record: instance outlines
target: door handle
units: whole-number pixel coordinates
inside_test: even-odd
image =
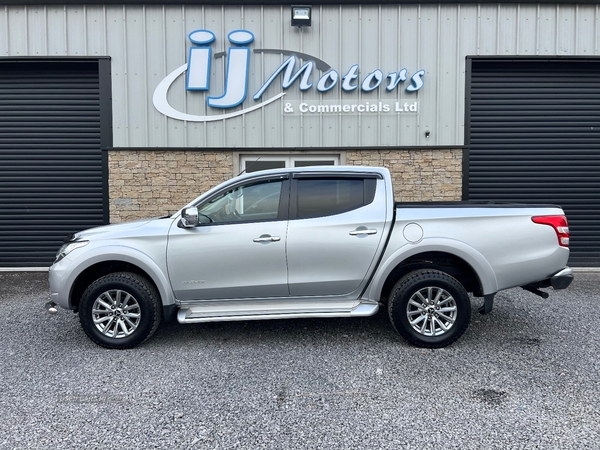
[[[377,229],[368,229],[365,227],[360,227],[353,231],[348,232],[352,236],[357,236],[372,235],[377,233]]]
[[[258,243],[260,243],[277,242],[281,240],[281,238],[277,236],[273,236],[265,234],[266,235],[261,235],[260,237],[256,238],[253,239],[253,242]]]

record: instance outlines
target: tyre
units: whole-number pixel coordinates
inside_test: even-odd
[[[79,307],[79,318],[84,331],[91,340],[102,347],[113,349],[122,349],[133,348],[148,339],[156,330],[160,324],[162,311],[159,295],[156,289],[146,278],[133,273],[119,272],[106,275],[93,282],[84,292]]]
[[[441,271],[430,269],[425,269],[412,272],[406,275],[398,281],[392,290],[388,304],[388,311],[391,322],[396,331],[410,343],[419,347],[432,348],[438,348],[448,346],[460,338],[467,328],[470,321],[471,313],[470,299],[464,287],[456,279]]]

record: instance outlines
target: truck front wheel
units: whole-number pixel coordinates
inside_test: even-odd
[[[157,329],[161,319],[161,308],[159,295],[156,289],[148,280],[137,274],[125,272],[107,274],[94,282],[84,292],[79,307],[79,314],[80,322],[85,332],[91,340],[102,347],[114,349],[125,349],[134,347],[149,338]]]
[[[471,307],[469,296],[461,283],[449,275],[441,271],[430,269],[425,269],[412,272],[406,275],[398,281],[392,290],[388,305],[388,311],[391,322],[397,332],[409,342],[414,345],[427,348],[438,348],[448,346],[460,338],[467,328],[470,321]]]

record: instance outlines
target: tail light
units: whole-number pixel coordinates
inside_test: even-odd
[[[553,227],[557,235],[559,245],[563,247],[569,247],[569,229],[567,220],[565,216],[561,215],[562,216],[541,216],[533,217],[532,220],[534,223],[548,225]]]

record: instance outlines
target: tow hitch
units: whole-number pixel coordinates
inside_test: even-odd
[[[523,289],[534,294],[539,296],[544,299],[545,299],[549,298],[549,294],[546,292],[539,290],[538,288],[531,285],[522,286],[522,290]]]
[[[549,294],[539,289],[542,288],[552,287],[556,290],[564,289],[568,287],[573,280],[573,273],[571,267],[566,267],[561,270],[549,278],[535,283],[531,283],[520,287],[527,291],[539,296],[544,299],[549,298]]]

